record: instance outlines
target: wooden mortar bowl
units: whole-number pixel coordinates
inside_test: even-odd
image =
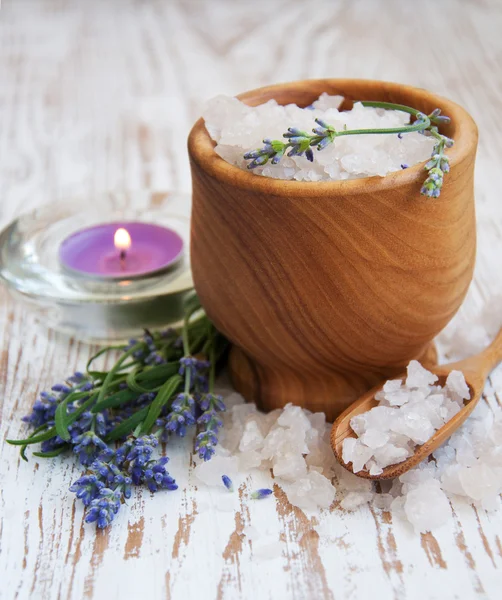
[[[438,106],[453,122],[440,130],[456,140],[449,152],[451,172],[446,175],[440,198],[432,199],[419,195],[426,174],[423,163],[383,177],[327,182],[301,182],[270,179],[239,169],[219,157],[201,119],[194,125],[188,140],[193,186],[191,253],[194,285],[210,319],[235,345],[230,358],[230,374],[235,387],[247,399],[268,410],[293,402],[314,411],[324,411],[331,421],[368,388],[402,370],[413,357],[426,361],[431,342],[458,310],[472,278],[476,248],[473,176],[478,131],[472,117],[457,104],[422,89],[387,82],[341,79],[296,81],[253,90],[238,97],[252,107],[270,100],[307,106],[323,92],[345,96],[344,108],[349,108],[354,100],[376,100],[410,105],[428,114]]]

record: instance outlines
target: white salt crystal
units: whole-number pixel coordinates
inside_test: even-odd
[[[283,489],[291,503],[303,509],[313,511],[331,506],[337,492],[330,479],[334,474],[345,510],[355,510],[368,502],[384,510],[391,510],[394,517],[410,521],[419,532],[434,529],[446,520],[450,514],[447,498],[464,501],[487,510],[494,510],[501,506],[502,479],[502,409],[480,403],[466,422],[443,446],[434,452],[434,460],[422,463],[392,482],[380,481],[383,494],[375,494],[372,482],[356,476],[337,464],[330,446],[330,426],[321,412],[315,414],[290,406],[263,415],[254,405],[243,405],[243,398],[233,393],[231,408],[223,415],[224,427],[221,433],[222,445],[218,446],[213,459],[196,467],[194,472],[198,480],[221,487],[222,499],[218,510],[234,510],[239,497],[222,489],[221,475],[226,473],[235,479],[237,465],[242,477],[257,467],[266,475],[273,469],[276,484]],[[382,392],[381,405],[352,419],[351,426],[358,437],[344,440],[343,458],[347,463],[367,458],[364,467],[376,475],[386,466],[403,460],[412,454],[416,446],[417,432],[423,436],[429,426],[436,430],[459,409],[466,391],[457,375],[443,388],[415,365],[411,370],[413,387],[409,388],[407,382],[389,381]],[[401,405],[390,406],[385,394],[406,394],[406,401]],[[264,533],[259,541],[264,547],[271,543],[270,533]],[[256,450],[246,449],[258,445]],[[261,480],[257,487],[265,486]]]
[[[469,388],[465,380],[463,373],[459,371],[454,370],[449,373],[446,381],[446,385],[449,390],[453,393],[457,395],[462,399],[470,399],[470,393]]]
[[[283,546],[281,542],[277,541],[265,541],[261,539],[259,541],[253,544],[253,557],[257,558],[261,560],[269,560],[280,557],[282,553]]]
[[[202,462],[195,467],[194,474],[199,480],[209,486],[222,486],[222,475],[226,475],[230,477],[238,473],[238,462],[237,457],[233,456],[229,457],[223,457],[216,455],[209,460]]]
[[[351,455],[352,465],[352,471],[356,473],[363,469],[368,460],[373,456],[373,449],[369,448],[357,440]]]
[[[376,429],[367,429],[360,438],[361,442],[370,448],[375,449],[385,445],[389,439],[389,434],[380,430]]]
[[[341,502],[341,507],[346,510],[352,511],[364,504],[370,502],[373,498],[374,493],[356,492],[349,492],[343,499]]]
[[[254,468],[259,468],[261,465],[263,460],[260,452],[256,451],[246,451],[238,455],[239,466],[239,470],[244,472],[250,470]]]
[[[375,494],[373,498],[373,504],[375,507],[385,511],[390,511],[392,503],[394,499],[391,494],[383,493]]]
[[[476,501],[480,501],[485,497],[497,494],[502,484],[501,478],[491,467],[481,462],[470,467],[464,467],[460,469],[458,473],[459,481],[465,495]]]
[[[352,462],[352,458],[357,442],[356,438],[351,437],[347,437],[343,442],[342,449],[342,456],[344,463],[348,464],[348,463]]]
[[[332,96],[326,93],[322,93],[318,100],[314,101],[312,104],[313,107],[320,110],[325,111],[333,108],[338,109],[343,101],[343,96],[336,95]]]
[[[276,461],[273,468],[274,476],[283,478],[289,481],[293,481],[307,475],[307,466],[305,460],[301,454],[287,453]]]
[[[344,128],[354,129],[367,128],[398,127],[409,123],[409,115],[399,111],[374,109],[355,102],[352,110],[339,112],[340,97],[323,94],[308,108],[301,108],[295,105],[279,106],[273,100],[256,107],[250,107],[233,98],[219,96],[206,104],[203,114],[208,132],[217,143],[214,151],[228,162],[244,169],[248,163],[243,157],[244,152],[262,147],[263,137],[282,139],[282,134],[291,126],[310,131],[315,124],[315,118],[321,118],[340,130]],[[255,174],[275,178],[311,181],[357,178],[375,175],[383,176],[392,171],[400,171],[403,163],[412,165],[430,157],[434,143],[432,139],[414,132],[399,137],[395,135],[364,135],[340,137],[335,144],[331,144],[317,154],[312,164],[303,156],[285,157],[274,166],[271,162],[252,170]]]
[[[382,468],[402,462],[411,455],[411,452],[405,448],[398,447],[389,443],[382,447],[375,450],[373,454],[376,464]]]
[[[304,454],[308,453],[308,447],[305,441],[305,432],[301,434],[294,430],[287,428],[278,427],[274,426],[265,438],[263,446],[262,455],[263,459],[271,459],[274,457],[283,456],[288,453],[295,452],[299,454]]]
[[[256,420],[249,420],[245,425],[241,440],[240,439],[239,450],[240,452],[244,452],[256,450],[263,446],[264,438],[261,432]]]
[[[445,523],[451,515],[451,510],[449,502],[446,496],[436,481],[432,481],[420,484],[407,493],[404,504],[404,512],[417,533],[429,531]]]
[[[277,424],[283,427],[287,427],[296,431],[304,432],[311,429],[311,424],[309,419],[301,407],[290,404],[287,404],[284,408],[282,413],[277,420]]]
[[[418,361],[412,359],[407,368],[407,373],[406,386],[409,388],[425,388],[434,383],[438,380],[438,377],[424,368]]]
[[[398,380],[388,380],[374,397],[379,401],[379,405],[366,412],[352,418],[350,424],[357,437],[344,440],[342,458],[347,465],[351,461],[353,473],[357,473],[364,468],[374,475],[380,474],[385,467],[402,462],[412,455],[417,445],[422,445],[432,437],[434,433],[453,417],[461,408],[460,404],[449,396],[462,397],[468,391],[462,372],[452,372],[448,383],[444,389],[439,385],[434,385],[438,377],[427,370],[417,361],[411,361],[408,367],[408,373],[405,382]],[[475,461],[470,447],[465,447],[465,443],[459,439],[457,453],[460,461]]]
[[[367,464],[367,467],[371,476],[376,476],[380,475],[383,471],[383,468],[379,465],[374,460],[370,460]]]
[[[330,480],[315,471],[310,471],[307,476],[300,479],[292,483],[284,483],[283,486],[287,494],[289,502],[295,506],[307,510],[315,510],[319,507],[324,508],[329,508],[335,497],[336,491]]]
[[[261,536],[260,532],[254,527],[250,525],[246,525],[243,529],[242,533],[246,536],[249,540],[254,541],[260,538]]]

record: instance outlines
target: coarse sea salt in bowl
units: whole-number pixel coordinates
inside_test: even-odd
[[[256,174],[224,160],[215,150],[216,145],[201,118],[192,129],[188,143],[193,185],[191,253],[195,288],[212,322],[234,343],[230,361],[231,378],[238,391],[267,410],[292,402],[315,411],[323,410],[331,421],[360,395],[380,381],[400,372],[414,358],[426,364],[434,360],[431,341],[456,313],[471,281],[475,257],[475,228],[473,174],[478,129],[469,114],[457,104],[422,89],[376,81],[327,79],[286,83],[251,91],[237,97],[246,104],[254,107],[275,99],[279,105],[309,106],[323,94],[343,96],[341,111],[351,109],[356,100],[386,101],[411,106],[429,115],[437,107],[452,120],[440,131],[456,141],[448,153],[451,167],[437,200],[419,195],[425,177],[424,162],[380,176],[341,180],[297,181]]]

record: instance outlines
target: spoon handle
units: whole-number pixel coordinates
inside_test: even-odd
[[[457,368],[460,370],[469,371],[479,379],[479,380],[484,382],[493,369],[500,363],[502,362],[502,327],[501,327],[494,339],[488,347],[479,354],[451,365],[447,366],[451,368]]]

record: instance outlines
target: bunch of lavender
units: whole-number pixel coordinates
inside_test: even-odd
[[[131,493],[132,486],[145,486],[153,493],[163,489],[176,490],[178,485],[165,468],[169,458],[156,456],[160,440],[167,441],[171,435],[185,436],[189,426],[198,426],[199,431],[195,439],[195,451],[206,461],[213,455],[221,422],[217,414],[225,409],[222,399],[214,394],[215,368],[226,350],[226,340],[219,334],[201,311],[198,299],[194,296],[186,303],[184,324],[181,329],[153,333],[146,330],[141,339],[133,340],[126,346],[112,346],[103,349],[90,360],[84,373],[74,373],[65,383],[55,385],[50,392],[42,392],[33,407],[32,413],[22,419],[35,429],[28,438],[7,442],[21,447],[21,456],[26,460],[25,450],[29,445],[41,444],[41,450],[33,453],[36,457],[49,458],[71,451],[87,470],[70,488],[86,507],[86,522],[95,522],[99,528],[108,526]],[[95,359],[107,353],[120,351],[120,356],[109,372],[92,369]]]
[[[250,161],[246,168],[251,169],[264,165],[270,160],[272,164],[276,164],[285,156],[304,156],[313,163],[314,157],[313,147],[319,151],[334,143],[337,137],[365,134],[398,134],[401,138],[403,133],[416,132],[428,136],[434,137],[437,141],[430,160],[425,166],[428,176],[420,190],[423,195],[436,198],[440,195],[444,174],[449,171],[449,159],[444,153],[444,148],[453,146],[453,140],[439,133],[437,125],[450,123],[450,118],[441,114],[441,109],[435,109],[431,114],[427,115],[413,108],[393,103],[362,101],[363,106],[406,112],[416,118],[412,124],[396,128],[364,129],[336,131],[332,126],[320,119],[315,119],[317,126],[310,133],[291,126],[283,136],[287,141],[264,139],[262,148],[250,151],[244,154],[243,158]]]

